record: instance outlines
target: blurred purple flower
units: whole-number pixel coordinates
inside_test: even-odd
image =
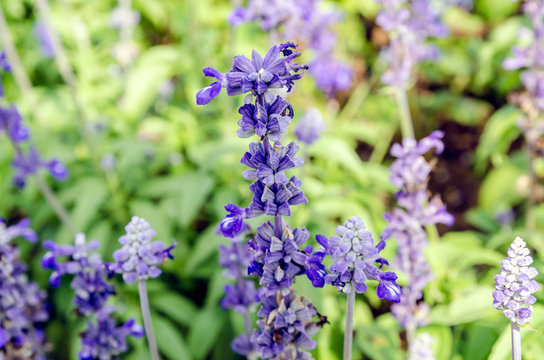
[[[47,27],[45,25],[41,20],[37,20],[34,25],[34,34],[38,40],[40,45],[40,49],[43,55],[48,58],[54,58],[55,54],[54,48],[52,42],[51,35],[48,31]]]
[[[31,147],[25,155],[22,151],[16,154],[12,161],[12,165],[16,172],[14,179],[14,183],[21,188],[25,186],[27,177],[31,175],[35,175],[39,170],[43,168],[47,169],[52,176],[58,181],[62,181],[66,179],[68,175],[68,171],[64,165],[57,159],[52,159],[46,162],[41,159],[41,155],[36,148]]]
[[[320,138],[321,134],[326,128],[326,126],[320,111],[316,108],[310,108],[299,121],[294,130],[294,133],[298,140],[308,145],[310,145],[316,141]]]
[[[11,105],[10,107],[4,107],[0,106],[0,132],[4,131],[8,135],[12,141],[16,143],[24,141],[28,139],[30,135],[30,131],[23,123],[22,118],[19,112],[15,106]]]
[[[530,252],[525,243],[520,237],[516,237],[508,250],[508,257],[501,262],[501,269],[500,274],[495,276],[495,285],[496,289],[493,293],[493,306],[497,309],[502,311],[507,318],[519,325],[523,325],[530,322],[533,309],[532,305],[536,302],[536,298],[532,294],[538,290],[540,286],[533,278],[537,276],[538,272],[535,268],[530,266],[533,262]]]
[[[123,245],[121,249],[116,250],[113,255],[116,262],[109,267],[113,271],[123,274],[123,278],[127,283],[131,283],[141,280],[158,277],[162,271],[157,267],[162,264],[168,259],[174,258],[171,252],[176,246],[176,243],[166,249],[161,241],[151,241],[157,235],[148,222],[141,218],[133,216],[130,222],[125,228],[127,234],[119,237],[119,242]]]

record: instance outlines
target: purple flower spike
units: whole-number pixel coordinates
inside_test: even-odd
[[[14,178],[14,183],[19,187],[24,187],[26,183],[26,178],[29,176],[34,175],[42,168],[46,168],[55,179],[61,181],[67,178],[68,174],[68,171],[64,165],[55,159],[45,162],[42,159],[40,154],[37,149],[32,147],[25,155],[23,152],[18,152],[12,161],[12,166],[16,169],[16,174]]]
[[[506,317],[519,325],[523,325],[530,322],[534,304],[537,299],[531,294],[537,291],[541,286],[533,279],[538,273],[534,267],[529,266],[533,261],[525,242],[520,237],[516,237],[508,250],[508,257],[501,262],[501,269],[500,274],[495,276],[495,285],[496,289],[493,293],[493,306],[497,309],[502,311]]]
[[[306,112],[297,125],[294,130],[294,133],[298,140],[309,145],[310,145],[316,141],[320,138],[321,134],[326,128],[325,123],[322,116],[320,111],[316,108],[312,108]]]
[[[400,298],[400,289],[396,283],[397,275],[391,272],[385,273],[380,270],[384,260],[378,256],[383,247],[380,242],[376,247],[371,233],[367,231],[362,220],[355,216],[336,228],[337,236],[333,236],[328,240],[322,235],[317,236],[318,241],[324,248],[317,251],[309,258],[318,260],[326,255],[331,255],[333,262],[329,267],[330,273],[324,277],[325,282],[336,287],[338,291],[347,294],[353,292],[362,293],[367,290],[366,280],[373,280],[378,281],[377,295],[381,299],[398,302]],[[321,275],[323,271],[319,270],[317,274]],[[320,284],[316,279],[315,283]]]
[[[81,334],[82,340],[82,348],[78,355],[80,360],[109,359],[117,359],[119,355],[127,351],[126,337],[130,336],[141,337],[144,333],[143,328],[139,325],[135,323],[134,319],[129,320],[120,326],[116,326],[115,320],[111,315],[114,310],[112,306],[106,306],[97,313],[96,320],[96,324],[89,320],[87,330]]]
[[[28,139],[30,135],[28,128],[24,126],[21,116],[17,109],[14,105],[10,105],[12,106],[6,108],[0,106],[0,132],[4,131],[10,138],[13,142],[18,143],[24,141]]]
[[[41,21],[39,20],[34,23],[34,34],[39,41],[41,53],[48,58],[54,58],[55,54],[54,48],[52,42],[51,35],[48,31],[46,25]]]
[[[219,80],[215,82],[201,90],[196,94],[197,105],[205,105],[220,94],[221,88],[226,86],[226,78],[225,74],[221,73],[214,69],[206,66],[203,70],[205,76],[209,77],[213,77]]]
[[[125,228],[127,233],[119,238],[119,242],[123,245],[121,249],[115,251],[113,255],[116,262],[111,266],[111,270],[123,274],[123,278],[127,283],[131,283],[141,280],[158,277],[162,271],[157,267],[165,262],[167,258],[172,258],[171,252],[176,245],[175,243],[169,248],[165,249],[163,243],[159,241],[151,241],[156,234],[148,222],[141,218],[134,216],[131,221]]]
[[[26,219],[14,225],[8,227],[0,217],[0,354],[0,358],[45,359],[46,341],[43,331],[43,324],[49,319],[45,306],[46,293],[38,288],[37,284],[29,282],[25,264],[19,258],[19,249],[12,240],[18,237],[23,237],[32,242],[36,241],[36,234],[29,228],[30,222]]]

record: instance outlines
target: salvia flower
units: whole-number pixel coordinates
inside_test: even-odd
[[[308,145],[310,145],[316,141],[320,138],[321,134],[326,128],[324,120],[320,111],[316,108],[310,108],[299,121],[294,130],[294,133],[298,140]]]
[[[297,47],[294,43],[290,42],[278,46],[274,45],[263,58],[257,51],[253,51],[251,60],[246,57],[241,55],[234,58],[232,69],[226,74],[221,73],[212,68],[204,68],[203,71],[206,76],[213,77],[219,80],[199,91],[196,96],[198,105],[204,105],[210,102],[214,98],[218,96],[222,88],[226,88],[229,96],[237,95],[245,93],[249,93],[255,95],[263,95],[268,90],[285,88],[290,91],[294,81],[302,77],[301,71],[308,68],[306,65],[294,63],[293,60],[300,56],[300,52],[295,51]]]
[[[493,306],[497,309],[502,311],[507,318],[519,325],[523,325],[530,322],[533,309],[532,305],[536,302],[536,298],[532,294],[540,288],[540,285],[533,279],[538,273],[535,268],[530,266],[533,261],[525,242],[520,237],[516,237],[508,250],[508,256],[501,263],[501,269],[500,274],[495,276],[495,285],[496,289],[493,293]]]
[[[347,294],[352,292],[361,293],[365,292],[368,288],[366,284],[367,280],[374,280],[379,282],[377,294],[380,299],[385,299],[396,302],[400,301],[400,288],[396,283],[397,275],[391,272],[382,272],[381,267],[388,262],[379,256],[379,252],[384,248],[384,241],[375,246],[372,234],[366,230],[363,221],[354,215],[342,225],[338,226],[336,230],[337,235],[333,236],[327,241],[325,237],[320,235],[318,241],[324,246],[325,254],[331,255],[333,263],[329,267],[330,274],[326,275],[324,279],[326,283],[335,286],[339,292]]]
[[[13,142],[18,143],[24,141],[28,139],[30,135],[30,131],[23,123],[22,117],[16,107],[12,105],[13,106],[8,107],[4,107],[0,106],[0,132],[5,132],[6,134]]]
[[[111,316],[114,309],[112,306],[105,306],[96,314],[96,323],[89,320],[87,329],[81,334],[82,338],[82,349],[78,352],[79,359],[83,360],[106,359],[120,359],[119,355],[127,351],[127,347],[126,340],[128,336],[142,337],[144,333],[143,328],[136,323],[134,319],[130,319],[121,325],[117,326],[115,319]]]
[[[157,277],[161,274],[161,270],[157,267],[162,264],[168,259],[174,258],[171,252],[175,247],[176,243],[167,249],[161,241],[151,241],[156,234],[147,221],[134,215],[131,221],[125,228],[127,234],[119,237],[119,242],[123,245],[121,249],[115,251],[113,255],[116,262],[111,268],[115,272],[123,274],[123,279],[128,283]]]
[[[315,348],[316,342],[310,338],[318,331],[319,327],[318,322],[312,320],[318,313],[310,301],[303,297],[297,297],[295,292],[292,290],[283,296],[279,293],[271,294],[267,297],[263,299],[263,305],[258,314],[262,319],[258,323],[259,329],[254,331],[250,341],[256,344],[257,349],[264,359],[311,359],[310,355],[300,349],[311,350]]]
[[[48,251],[42,259],[42,266],[53,271],[50,277],[50,284],[56,287],[60,286],[60,279],[65,275],[73,275],[71,286],[75,294],[73,303],[76,307],[76,311],[79,315],[86,316],[97,312],[104,307],[110,296],[115,293],[113,286],[107,282],[109,275],[105,264],[98,253],[94,252],[100,247],[98,241],[94,240],[87,243],[84,234],[80,233],[76,235],[76,237],[74,245],[59,245],[51,241],[44,242],[44,246]]]
[[[273,103],[266,102],[253,104],[246,104],[239,109],[239,113],[243,116],[238,122],[239,127],[238,134],[241,138],[246,138],[256,134],[257,136],[262,137],[268,135],[272,141],[278,141],[292,120],[293,114],[293,110],[290,104],[279,96],[277,96]]]
[[[404,138],[402,145],[394,144],[391,149],[391,153],[396,159],[390,166],[390,181],[398,190],[395,196],[397,200],[397,207],[385,216],[389,223],[381,236],[383,240],[394,237],[398,244],[398,253],[396,261],[397,268],[407,274],[409,278],[409,284],[403,289],[400,303],[393,306],[392,310],[394,315],[398,318],[402,325],[412,330],[425,323],[426,315],[428,308],[424,302],[419,301],[423,295],[422,291],[432,276],[423,252],[427,244],[427,236],[425,226],[439,224],[453,225],[454,218],[446,210],[438,195],[430,199],[427,189],[428,180],[432,167],[426,160],[423,155],[434,149],[438,155],[443,151],[444,146],[441,140],[443,133],[436,131],[419,141],[411,138]]]
[[[46,341],[42,326],[48,319],[48,314],[45,307],[46,294],[34,283],[29,282],[26,272],[26,266],[19,258],[19,248],[11,241],[21,236],[31,242],[35,242],[37,238],[35,232],[29,228],[30,222],[26,219],[12,226],[7,226],[4,220],[0,218],[0,345],[0,358],[18,359],[22,358],[45,359]]]
[[[68,175],[68,170],[59,160],[54,158],[47,161],[43,161],[40,154],[36,148],[32,147],[26,152],[18,151],[12,161],[12,165],[16,173],[13,180],[16,185],[21,188],[25,186],[27,177],[36,174],[41,169],[47,169],[48,171],[56,180],[61,181],[66,179]]]

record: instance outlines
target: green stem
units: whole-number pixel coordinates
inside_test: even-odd
[[[403,138],[415,138],[413,126],[407,95],[406,89],[398,86],[395,89],[395,95],[399,113],[400,119],[400,125]]]
[[[512,360],[522,360],[521,339],[520,329],[518,325],[514,322],[512,320],[511,325],[511,330],[512,352]]]
[[[355,290],[352,288],[350,293],[347,294],[346,317],[344,339],[343,360],[351,360],[352,358],[353,327],[354,308],[355,300]]]
[[[144,326],[149,348],[152,360],[160,360],[160,358],[156,342],[152,325],[151,318],[148,296],[145,279],[138,280],[138,287],[140,299],[142,315],[144,323]]]

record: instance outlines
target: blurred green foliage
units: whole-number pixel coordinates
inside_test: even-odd
[[[198,108],[194,100],[195,92],[207,84],[200,69],[208,65],[226,72],[234,55],[267,50],[269,38],[253,23],[232,29],[225,20],[232,6],[228,0],[133,0],[133,5],[142,15],[134,36],[141,52],[133,65],[122,72],[111,53],[120,35],[109,27],[110,12],[117,4],[112,0],[51,0],[53,21],[77,76],[79,95],[98,149],[89,149],[78,132],[77,112],[53,60],[42,57],[32,30],[37,13],[31,0],[9,0],[1,3],[26,70],[30,75],[39,100],[35,110],[10,76],[3,76],[8,100],[18,105],[32,131],[33,140],[45,156],[58,156],[72,172],[68,181],[52,185],[77,226],[90,239],[100,239],[103,257],[108,261],[131,214],[147,218],[163,241],[178,240],[174,261],[165,265],[165,275],[149,283],[153,320],[160,350],[165,359],[235,359],[229,341],[244,329],[241,316],[218,307],[226,281],[217,262],[218,245],[227,241],[215,233],[225,203],[248,204],[250,197],[239,160],[249,142],[236,136],[239,98],[218,97],[209,106]],[[439,228],[442,238],[432,237],[427,253],[435,276],[424,294],[432,309],[429,325],[420,330],[434,335],[434,352],[438,359],[509,359],[509,321],[491,307],[493,278],[510,242],[517,235],[523,236],[534,251],[539,283],[544,283],[544,204],[535,206],[537,230],[524,229],[529,163],[516,123],[520,111],[507,103],[507,93],[520,88],[519,74],[500,68],[525,21],[518,11],[519,4],[505,0],[477,0],[472,14],[455,7],[445,15],[452,35],[437,42],[443,55],[437,63],[424,63],[409,97],[418,138],[439,127],[446,132],[446,149],[431,180],[432,192],[439,192],[458,220],[452,229]],[[310,76],[299,82],[290,99],[295,110],[295,123],[308,108],[317,107],[323,112],[328,128],[322,139],[304,150],[307,161],[297,172],[310,203],[297,208],[289,222],[293,226],[306,226],[312,234],[331,235],[336,225],[353,214],[361,217],[376,237],[385,226],[384,214],[390,207],[393,188],[388,182],[389,146],[399,139],[396,107],[387,90],[378,83],[383,66],[376,61],[380,46],[374,41],[376,4],[369,0],[339,0],[334,3],[346,12],[345,20],[338,25],[338,52],[355,69],[357,81],[351,90],[330,100],[317,91]],[[370,291],[356,300],[354,359],[403,359],[403,331],[389,312],[389,305],[376,299]],[[0,143],[0,213],[10,219],[30,217],[40,238],[65,243],[72,241],[67,230],[62,227],[32,181],[23,191],[12,186],[9,162],[14,153],[5,139]],[[315,289],[301,277],[295,287],[311,298],[331,323],[316,336],[319,345],[313,353],[318,360],[340,360],[345,300],[331,288]],[[57,290],[49,289],[52,317],[46,333],[54,347],[51,359],[74,359],[78,349],[78,334],[86,324],[72,317],[68,284]],[[120,317],[140,316],[136,287],[118,283],[116,301]],[[40,268],[39,259],[44,251],[38,246],[22,245],[32,278],[46,288],[48,274]],[[544,345],[538,332],[523,330],[524,359],[542,359]],[[115,168],[102,177],[93,164],[92,157],[114,156]],[[533,328],[544,332],[544,302],[541,290],[534,313]],[[132,341],[127,359],[147,358],[145,340]],[[496,219],[499,212],[511,209],[516,215],[511,224],[501,225]],[[394,257],[395,245],[391,242],[386,255]]]

